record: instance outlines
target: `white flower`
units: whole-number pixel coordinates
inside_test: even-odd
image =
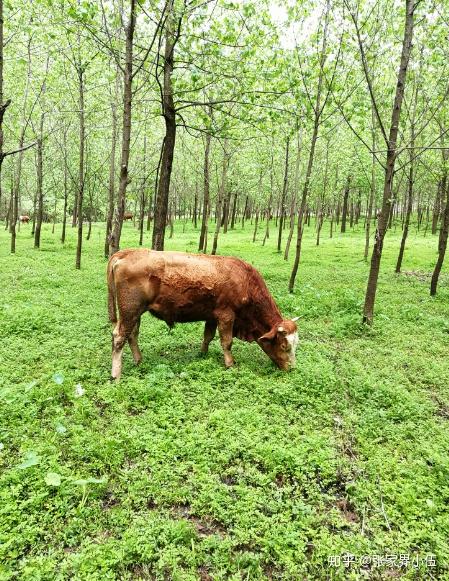
[[[75,387],[75,397],[82,397],[85,393],[85,391],[79,382]]]

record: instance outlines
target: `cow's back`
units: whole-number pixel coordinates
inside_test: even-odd
[[[142,303],[142,310],[148,310],[153,314],[169,323],[206,320],[213,319],[217,311],[224,310],[236,311],[246,304],[249,295],[247,271],[253,268],[235,257],[199,255],[170,251],[139,250],[121,250],[112,258],[116,284],[126,303],[126,297],[131,297],[134,302],[138,300]]]

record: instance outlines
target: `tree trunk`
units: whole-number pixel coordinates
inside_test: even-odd
[[[226,180],[229,161],[229,156],[226,151],[226,141],[224,147],[223,157],[222,172],[221,181],[218,193],[217,202],[217,207],[216,226],[214,236],[212,249],[211,254],[215,256],[216,252],[218,243],[218,237],[220,229],[221,223],[221,215],[223,204],[224,198],[226,194]]]
[[[368,324],[373,324],[374,306],[381,260],[384,240],[390,213],[392,193],[392,183],[397,152],[397,141],[400,117],[404,93],[407,70],[411,53],[413,33],[415,0],[406,0],[406,15],[404,33],[400,66],[397,79],[395,98],[393,108],[388,141],[388,149],[386,162],[382,206],[378,221],[365,298],[363,321]]]
[[[147,163],[146,162],[146,153],[147,149],[146,142],[146,135],[144,136],[143,155],[143,174],[144,176],[142,180],[140,200],[139,225],[139,246],[143,246],[144,223],[145,217],[146,195],[145,191],[146,187],[146,181],[145,172]]]
[[[125,60],[124,75],[123,98],[123,116],[121,156],[119,186],[116,206],[112,228],[109,240],[109,255],[113,254],[119,250],[121,234],[126,203],[126,190],[130,180],[129,178],[128,169],[130,149],[131,129],[132,101],[133,61],[133,42],[136,20],[136,12],[135,8],[136,0],[130,0],[129,7],[129,19],[126,28],[126,37]]]
[[[288,260],[289,252],[292,238],[294,233],[295,223],[295,217],[296,205],[299,188],[299,172],[301,152],[301,143],[299,131],[298,132],[298,136],[297,153],[295,166],[294,183],[294,190],[292,196],[290,212],[290,225],[289,232],[285,249],[284,254],[284,260]]]
[[[348,201],[349,193],[350,189],[351,177],[352,176],[348,175],[343,198],[343,203],[341,221],[341,233],[345,233],[346,231],[346,225],[348,210]]]
[[[28,42],[28,59],[27,76],[24,95],[22,119],[19,141],[19,149],[12,191],[12,200],[10,218],[11,246],[11,253],[15,253],[16,245],[16,226],[18,218],[18,206],[22,167],[23,157],[24,153],[23,149],[25,137],[25,133],[28,122],[26,120],[26,109],[31,78],[31,37]],[[10,102],[9,100],[0,108],[0,126],[1,140],[3,143],[3,134],[2,130],[3,116],[6,108]],[[2,86],[3,84],[3,46],[1,52],[1,71],[0,76]],[[0,30],[3,37],[3,18],[1,18]],[[3,4],[0,8],[1,15],[3,15]],[[2,154],[1,162],[3,160],[3,151],[1,148]]]
[[[413,194],[414,174],[413,159],[414,151],[413,147],[410,151],[410,162],[409,175],[408,186],[407,207],[399,253],[396,265],[395,272],[400,274],[406,241],[407,239],[413,202]],[[414,146],[414,138],[412,138],[412,142]]]
[[[68,153],[67,148],[67,128],[64,128],[64,147],[63,151],[64,159],[64,198],[63,217],[61,239],[61,243],[63,244],[65,243],[66,233],[67,215],[68,193],[68,176],[67,157]]]
[[[270,191],[270,194],[268,204],[266,211],[266,226],[265,233],[262,245],[264,246],[267,239],[269,239],[269,227],[271,215],[272,205],[272,194]]]
[[[3,74],[4,58],[3,54],[4,48],[4,28],[3,5],[3,0],[0,0],[0,183],[1,185],[2,170],[2,166],[4,158],[4,143],[3,120],[5,112],[11,101],[9,98],[5,103],[4,101],[3,86]]]
[[[414,173],[415,138],[415,122],[418,99],[418,91],[422,61],[422,52],[421,55],[420,69],[417,80],[415,78],[415,84],[412,96],[413,104],[410,121],[410,128],[411,134],[409,154],[409,164],[410,162],[408,184],[406,202],[405,200],[406,211],[403,226],[403,231],[395,272],[400,273],[408,234],[410,221],[413,205]]]
[[[40,248],[40,239],[43,216],[43,135],[44,113],[42,113],[40,119],[39,136],[37,142],[37,210],[36,223],[34,235],[34,248]]]
[[[247,212],[248,208],[248,203],[249,199],[248,194],[245,199],[245,203],[244,210],[242,216],[242,229],[244,229],[244,225]]]
[[[210,200],[210,192],[209,169],[209,161],[211,141],[211,136],[208,132],[206,136],[206,140],[204,158],[204,168],[203,172],[204,177],[203,186],[203,204],[201,230],[198,250],[201,252],[206,252],[208,224]]]
[[[314,124],[308,162],[298,216],[296,250],[294,263],[289,282],[289,293],[293,292],[301,255],[304,216],[307,209],[307,201],[310,185],[310,181],[313,167],[315,150],[323,107],[321,103],[322,90],[324,79],[324,67],[326,56],[327,39],[330,8],[330,2],[328,0],[326,4],[326,9],[320,58],[320,69],[314,109]]]
[[[286,144],[284,177],[282,194],[280,208],[280,215],[278,235],[277,250],[279,252],[281,252],[282,235],[283,226],[285,211],[285,201],[287,192],[288,178],[289,149],[289,137],[287,137]]]
[[[225,200],[225,203],[223,217],[223,233],[227,233],[228,229],[228,225],[230,212],[231,198],[231,193],[230,189],[227,193]]]
[[[441,182],[441,187],[442,191],[445,195],[445,202],[439,238],[438,249],[438,258],[432,276],[430,288],[430,293],[432,297],[436,294],[439,277],[444,260],[447,247],[447,243],[449,230],[449,185],[447,165],[449,157],[449,149],[442,149],[443,157],[443,176]]]
[[[371,220],[375,195],[376,188],[375,183],[375,176],[376,178],[375,167],[376,161],[375,154],[372,154],[371,173],[371,179],[369,196],[365,228],[365,237],[364,260],[367,261],[369,252]],[[376,144],[375,121],[375,114],[373,106],[372,109],[372,152],[376,151]]]
[[[256,240],[258,228],[259,213],[259,209],[257,207],[256,211],[255,222],[255,226],[253,236],[253,244]]]
[[[105,238],[104,249],[104,255],[106,259],[109,255],[109,239],[111,235],[115,203],[115,178],[116,156],[117,134],[117,127],[118,123],[117,118],[117,107],[119,78],[116,72],[115,97],[111,101],[112,125],[111,144],[111,148],[109,168],[108,208],[107,213]]]
[[[173,0],[169,0],[167,12],[164,59],[164,76],[162,102],[162,107],[166,131],[162,149],[162,154],[161,169],[157,197],[155,203],[155,211],[153,229],[152,248],[156,250],[164,250],[164,245],[165,231],[167,219],[170,184],[176,137],[176,114],[173,97],[172,76],[174,61],[174,49],[176,41],[174,31]]]
[[[85,143],[85,126],[84,93],[84,69],[80,62],[77,68],[79,84],[79,163],[78,182],[77,205],[76,213],[78,226],[77,233],[77,243],[75,269],[81,269],[81,264],[82,241],[83,225],[83,206],[84,188],[85,172],[84,165]]]
[[[197,228],[197,224],[198,204],[198,183],[196,179],[195,182],[195,192],[194,199],[193,218],[193,224],[195,231]]]
[[[235,226],[236,215],[237,209],[237,199],[238,195],[236,191],[234,194],[233,201],[232,213],[231,220],[231,230],[233,230]]]
[[[303,230],[303,223],[307,205],[307,199],[314,160],[314,156],[319,126],[319,118],[316,114],[308,162],[299,211],[298,216],[296,250],[295,259],[289,283],[289,293],[293,292],[297,272],[299,265],[301,253]],[[317,94],[321,94],[319,90]],[[317,99],[318,105],[319,103],[319,99]]]

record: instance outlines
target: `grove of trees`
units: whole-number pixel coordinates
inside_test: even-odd
[[[435,238],[436,257],[430,292],[435,295],[446,250],[449,228],[448,132],[449,128],[449,3],[429,0],[315,0],[301,1],[232,0],[0,0],[0,217],[11,234],[11,252],[15,252],[19,215],[30,215],[35,248],[40,246],[41,222],[51,222],[63,245],[68,227],[77,228],[76,268],[82,268],[83,239],[91,235],[92,222],[105,222],[105,257],[118,250],[125,212],[132,212],[137,243],[161,250],[182,224],[190,220],[198,232],[198,251],[219,253],[221,237],[238,224],[248,224],[248,235],[255,244],[265,245],[268,238],[275,239],[279,259],[292,262],[288,291],[293,292],[301,275],[302,236],[305,227],[316,228],[316,243],[338,231],[347,236],[354,224],[364,228],[367,238],[363,258],[370,263],[363,314],[364,322],[372,324],[381,257],[391,227],[403,229],[396,267],[398,274],[407,262],[407,237],[412,228]]]

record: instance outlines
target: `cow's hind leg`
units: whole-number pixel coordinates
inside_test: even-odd
[[[224,358],[226,367],[230,367],[234,365],[234,359],[231,352],[233,336],[233,330],[234,316],[230,314],[222,315],[218,318],[218,327],[220,338],[221,343],[224,354]]]
[[[138,339],[140,324],[140,316],[132,331],[128,338],[128,342],[130,346],[134,360],[137,366],[141,361],[142,357],[138,344]]]
[[[217,326],[217,322],[213,320],[209,321],[206,321],[204,331],[204,337],[203,342],[201,348],[201,352],[205,354],[208,352],[208,348],[210,343],[215,336]]]
[[[119,319],[113,332],[112,343],[112,366],[111,379],[116,380],[120,379],[122,367],[122,355],[124,346],[134,329],[137,321],[135,319],[131,321],[127,319]]]

